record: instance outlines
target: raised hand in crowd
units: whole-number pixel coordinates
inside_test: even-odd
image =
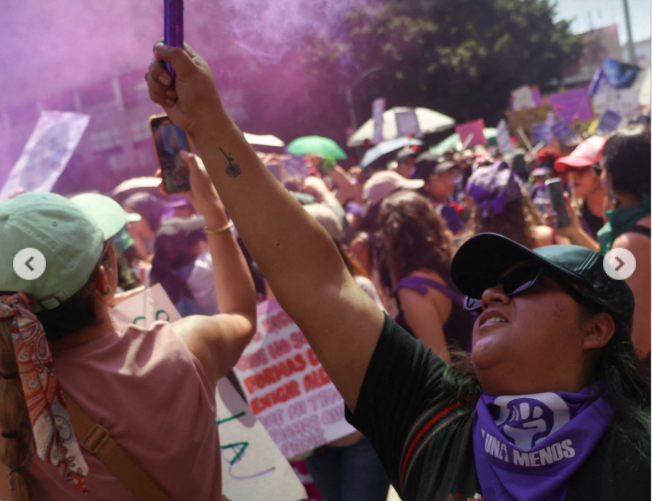
[[[542,215],[545,224],[550,227],[555,229],[557,234],[568,239],[570,244],[583,246],[595,251],[599,251],[599,244],[581,227],[578,209],[573,203],[571,198],[567,193],[563,193],[566,204],[566,210],[569,217],[570,224],[566,227],[556,228],[557,220],[557,215],[552,209],[549,201],[545,201],[546,213]]]
[[[247,247],[273,289],[277,300],[302,330],[350,408],[354,409],[366,369],[383,324],[383,314],[376,305],[359,287],[344,266],[332,240],[323,229],[274,178],[225,112],[206,62],[186,44],[185,49],[167,47],[159,44],[154,47],[156,59],[150,66],[147,79],[152,99],[162,106],[172,120],[188,132],[205,163],[209,176],[217,188]],[[161,82],[172,83],[162,61],[169,61],[177,73],[176,100],[172,99],[172,90]]]
[[[205,231],[212,260],[217,304],[220,314],[215,316],[193,315],[175,322],[174,326],[194,354],[202,363],[212,382],[216,382],[232,369],[255,331],[256,321],[256,298],[252,279],[242,252],[230,229],[232,225],[229,220],[222,202],[208,175],[201,159],[194,154],[182,151],[180,155],[189,168],[191,191],[181,194],[189,197],[195,210],[204,217],[206,225]],[[160,189],[165,194],[162,182]],[[156,174],[160,177],[160,171]]]
[[[309,176],[304,179],[302,191],[311,194],[316,197],[317,200],[333,208],[341,208],[341,204],[338,199],[328,187],[322,178],[314,176]]]

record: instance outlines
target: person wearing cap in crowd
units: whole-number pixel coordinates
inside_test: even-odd
[[[221,499],[221,453],[216,424],[215,391],[217,381],[232,368],[256,330],[255,292],[243,258],[231,233],[225,211],[206,173],[189,159],[193,200],[211,228],[210,246],[219,253],[222,265],[216,268],[218,302],[225,315],[189,317],[174,323],[157,322],[148,327],[131,325],[117,333],[109,312],[115,301],[117,283],[116,254],[109,240],[127,223],[122,209],[116,204],[115,212],[98,210],[51,193],[28,193],[0,204],[0,344],[0,459],[10,474],[0,476],[0,498],[21,501],[33,500],[138,499],[91,451],[83,436],[76,436],[69,417],[78,415],[77,406],[109,434],[171,499]],[[26,248],[38,250],[45,259],[42,275],[26,277],[14,269],[14,257]],[[28,260],[38,265],[38,256]]]
[[[122,301],[143,291],[144,287],[129,264],[130,260],[135,254],[134,241],[128,231],[127,226],[131,223],[142,220],[138,213],[127,212],[112,198],[96,193],[82,193],[69,198],[84,210],[86,214],[93,219],[109,220],[113,218],[118,221],[126,220],[126,224],[119,229],[111,239],[111,244],[116,252],[117,271],[118,277],[116,296],[116,301]],[[119,214],[123,212],[124,216],[114,218],[115,214]]]
[[[604,225],[604,193],[600,179],[600,159],[606,138],[598,136],[592,136],[581,143],[567,156],[561,157],[555,160],[554,167],[556,172],[568,175],[568,180],[573,193],[573,197],[579,201],[579,219],[580,227],[573,225],[569,227],[558,229],[559,233],[569,238],[573,244],[583,245],[586,238],[578,234],[580,229],[595,241],[598,230]]]
[[[345,401],[347,419],[371,440],[391,481],[403,499],[421,500],[468,499],[559,501],[633,499],[650,499],[650,376],[638,370],[629,331],[635,301],[627,284],[605,274],[602,255],[583,247],[554,245],[531,250],[497,234],[479,235],[465,242],[452,261],[451,280],[467,298],[466,307],[480,312],[473,328],[471,360],[451,367],[384,315],[351,278],[329,237],[265,169],[223,108],[207,63],[187,45],[183,49],[156,44],[147,79],[150,95],[177,125],[188,131],[242,236],[286,312],[295,320]],[[170,62],[183,86],[174,86],[163,62]],[[226,159],[220,148],[230,152]]]
[[[418,153],[415,147],[407,145],[399,150],[396,156],[397,166],[396,171],[404,177],[410,180],[415,170],[415,161]]]
[[[632,333],[632,340],[640,358],[647,358],[649,364],[650,355],[651,291],[650,287],[651,275],[650,265],[651,257],[650,228],[651,224],[650,209],[650,148],[650,129],[639,125],[620,130],[611,135],[605,143],[601,160],[602,172],[602,180],[607,199],[614,208],[606,211],[607,224],[598,232],[601,253],[605,254],[614,249],[625,249],[633,254],[635,265],[634,273],[625,280],[633,291],[636,302]]]
[[[539,212],[544,216],[547,211],[546,201],[548,203],[548,196],[545,181],[550,178],[553,171],[554,162],[563,155],[558,149],[548,146],[543,146],[537,153],[536,157],[533,161],[530,176],[532,183],[529,190],[530,198]]]
[[[379,280],[377,274],[377,269],[374,264],[375,233],[378,229],[378,215],[381,203],[384,198],[397,191],[404,190],[417,190],[425,185],[422,179],[407,179],[396,172],[389,170],[383,170],[373,174],[364,184],[362,195],[366,205],[366,212],[358,233],[351,242],[351,250],[354,256],[362,265],[366,272],[374,278],[374,282],[379,286]]]
[[[397,323],[444,360],[450,361],[449,349],[468,350],[473,317],[463,310],[462,296],[455,288],[450,279],[449,269],[454,250],[453,236],[443,220],[426,197],[410,191],[401,191],[384,198],[379,216],[379,238],[380,245],[379,262],[380,276],[384,287],[394,295],[398,308],[398,315],[394,317]]]
[[[451,201],[456,189],[456,173],[459,173],[457,164],[451,161],[441,161],[439,156],[431,152],[423,152],[417,159],[415,178],[424,180],[424,185],[420,191],[424,195],[431,201],[437,212],[444,220],[453,234],[458,235],[464,232],[464,224],[461,214],[463,210],[460,205]]]
[[[153,258],[154,240],[162,219],[170,210],[166,208],[160,197],[148,192],[136,192],[129,195],[121,204],[127,212],[140,214],[141,219],[133,222],[128,225],[128,229],[131,235],[134,240],[134,244],[138,252],[138,258],[143,262],[149,264]],[[140,279],[145,283],[147,281]]]
[[[475,205],[471,228],[472,234],[491,232],[503,235],[529,248],[534,248],[557,243],[568,243],[567,239],[556,235],[554,229],[543,224],[541,217],[526,192],[523,184],[510,167],[503,161],[497,161],[491,166],[477,168],[467,182],[466,191]]]

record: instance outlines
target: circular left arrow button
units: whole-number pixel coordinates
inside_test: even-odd
[[[13,262],[13,266],[14,270],[19,277],[25,280],[36,280],[45,272],[46,266],[46,260],[43,254],[39,250],[32,248],[24,248],[15,255]]]

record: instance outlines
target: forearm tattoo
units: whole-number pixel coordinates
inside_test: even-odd
[[[239,176],[241,173],[240,167],[235,163],[233,158],[226,153],[221,147],[218,147],[228,161],[228,164],[226,168],[226,174],[231,177],[235,178]]]

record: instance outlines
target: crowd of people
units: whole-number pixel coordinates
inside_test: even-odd
[[[307,465],[325,501],[384,501],[390,483],[403,499],[569,500],[650,498],[650,125],[624,126],[611,135],[586,137],[579,145],[500,154],[494,147],[436,153],[408,145],[387,162],[346,169],[317,154],[305,157],[307,176],[282,176],[265,166],[282,163],[280,155],[255,152],[224,110],[207,63],[189,47],[173,48],[158,44],[146,78],[151,97],[190,138],[198,151],[179,154],[190,175],[190,192],[177,196],[138,187],[108,196],[95,193],[66,198],[56,194],[24,193],[0,205],[0,248],[5,259],[0,271],[0,458],[9,475],[0,475],[0,499],[146,499],[72,431],[81,409],[141,466],[160,499],[222,499],[219,438],[215,424],[215,385],[229,373],[256,330],[256,303],[274,297],[302,330],[346,404],[347,419],[360,431],[308,453]],[[184,319],[116,332],[109,311],[122,301],[160,283]],[[23,279],[14,272],[11,259],[23,248],[36,248],[45,254],[47,269],[38,279]],[[608,251],[626,248],[636,259],[636,270],[624,280],[611,277],[603,266]],[[552,208],[547,179],[562,182],[567,225]],[[164,63],[175,68],[175,82]]]

